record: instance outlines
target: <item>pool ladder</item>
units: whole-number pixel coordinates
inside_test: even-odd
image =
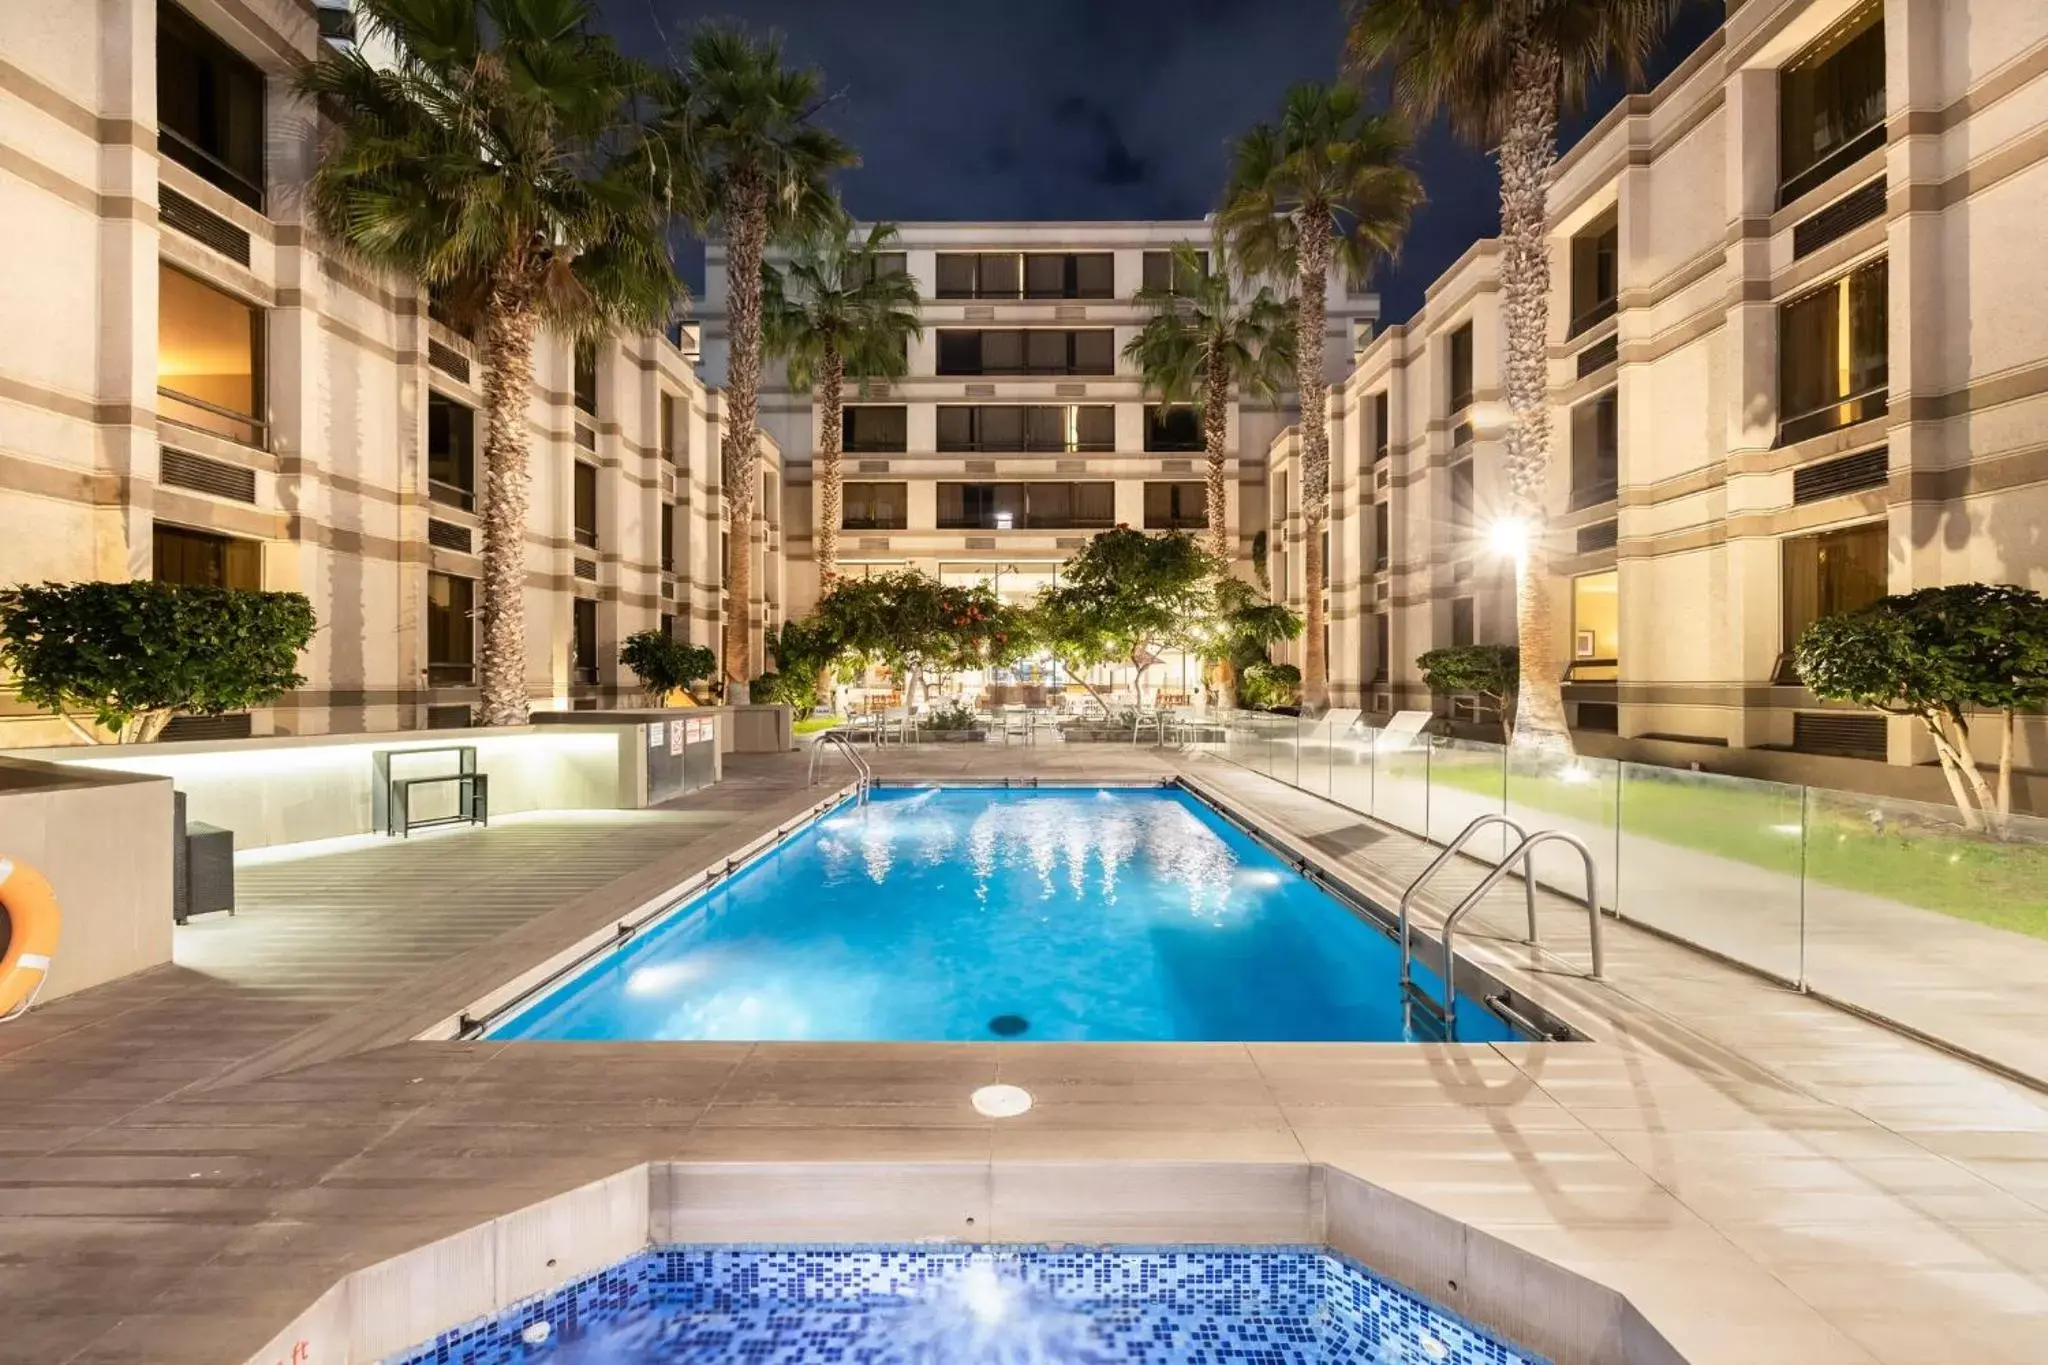
[[[817,785],[819,778],[819,763],[823,753],[828,747],[835,748],[842,753],[856,773],[856,804],[865,804],[874,781],[871,766],[857,751],[848,736],[841,731],[829,729],[821,732],[813,742],[807,781],[807,785]]]
[[[1531,835],[1514,821],[1502,815],[1487,814],[1472,820],[1404,890],[1398,907],[1402,992],[1405,1004],[1421,1007],[1451,1041],[1455,1041],[1457,992],[1454,937],[1457,924],[1508,873],[1521,866],[1527,910],[1527,945],[1538,945],[1536,882],[1530,855],[1545,842],[1564,842],[1580,854],[1585,872],[1584,902],[1588,915],[1592,980],[1604,977],[1602,927],[1598,904],[1597,872],[1590,848],[1579,838],[1559,830],[1540,830]],[[1410,906],[1422,887],[1480,830],[1496,823],[1514,832],[1519,842],[1446,916],[1441,927],[1440,947],[1445,994],[1440,1001],[1412,979],[1413,954]]]

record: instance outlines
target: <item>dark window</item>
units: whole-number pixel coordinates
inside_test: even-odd
[[[259,69],[175,5],[159,4],[156,51],[158,145],[164,155],[258,210],[264,206],[264,77]]]
[[[1373,462],[1387,458],[1390,452],[1390,393],[1383,391],[1372,396],[1374,432]]]
[[[1780,444],[1790,443],[1883,415],[1888,405],[1888,274],[1885,260],[1866,265],[1780,307]]]
[[[1451,467],[1449,491],[1452,524],[1461,531],[1469,532],[1474,524],[1475,497],[1473,460],[1465,460]]]
[[[841,527],[848,530],[899,530],[907,527],[907,483],[850,482],[843,485]]]
[[[1115,450],[1114,409],[1108,405],[942,405],[936,410],[937,449],[942,452],[1107,452]]]
[[[1375,652],[1372,676],[1373,681],[1385,681],[1391,674],[1390,616],[1386,613],[1379,613],[1374,616]]]
[[[1176,261],[1176,253],[1169,251],[1147,251],[1143,254],[1141,283],[1144,289],[1151,291],[1171,291],[1185,294],[1195,292],[1199,278],[1192,275]],[[1203,272],[1208,268],[1209,254],[1206,250],[1197,253]]]
[[[940,329],[937,339],[938,374],[945,375],[1050,374],[1086,375],[1114,373],[1114,332],[1110,328],[1075,331],[1041,330],[974,330]]]
[[[1589,402],[1580,404],[1572,410],[1572,474],[1570,507],[1575,510],[1615,498],[1618,473],[1618,411],[1617,390],[1610,389]]]
[[[429,573],[426,621],[426,651],[430,684],[465,683],[473,678],[475,655],[474,580],[438,573]]]
[[[1571,244],[1571,300],[1572,316],[1568,332],[1575,335],[1612,316],[1616,309],[1618,290],[1618,219],[1615,210],[1609,210],[1602,218],[1574,237]]]
[[[1018,483],[974,484],[941,482],[937,487],[937,517],[939,529],[996,530],[1106,528],[1114,524],[1114,483]]]
[[[856,274],[865,276],[866,283],[895,274],[907,272],[907,254],[902,252],[882,252],[865,259],[865,269]]]
[[[1885,143],[1885,46],[1881,2],[1871,0],[1786,64],[1780,74],[1780,204],[1787,203]]]
[[[573,491],[574,539],[577,545],[594,548],[598,543],[598,471],[596,467],[579,461],[574,464]]]
[[[1200,416],[1193,406],[1185,404],[1147,405],[1144,410],[1145,432],[1144,449],[1149,452],[1194,452],[1206,450],[1206,443]]]
[[[197,586],[255,590],[261,587],[261,542],[243,540],[157,523],[153,528],[154,578],[160,582]]]
[[[573,680],[580,684],[595,684],[599,679],[597,633],[597,601],[587,598],[578,598],[573,600]]]
[[[1782,542],[1783,646],[1789,655],[1803,629],[1821,617],[1854,611],[1875,601],[1888,592],[1888,526],[1882,521],[1828,532],[1788,538]]]
[[[1449,399],[1447,415],[1454,415],[1471,406],[1474,399],[1474,341],[1472,324],[1468,322],[1452,333],[1449,342]]]
[[[1374,504],[1374,567],[1377,572],[1389,568],[1391,547],[1390,542],[1390,504],[1384,500]]]
[[[1147,530],[1190,530],[1207,528],[1207,486],[1200,482],[1147,482],[1144,486],[1144,525]]]
[[[475,490],[475,413],[471,408],[438,394],[430,394],[428,400],[427,444],[429,491],[433,500],[468,509],[473,507]]]
[[[662,613],[659,617],[659,630],[661,635],[668,638],[675,638],[675,617],[669,613]]]
[[[675,505],[671,503],[662,503],[660,511],[660,544],[661,566],[664,571],[672,571],[675,567]]]
[[[1114,297],[1112,253],[940,253],[937,258],[937,297],[993,299],[1002,298],[1077,299]]]
[[[667,393],[661,393],[659,403],[659,438],[662,457],[672,463],[677,461],[679,452],[678,443],[678,404],[675,396]]]
[[[595,344],[588,342],[579,342],[575,344],[573,375],[575,407],[587,414],[598,415],[597,386],[597,361]]]
[[[901,452],[907,450],[907,406],[847,406],[842,411],[843,449],[849,452]]]
[[[1473,598],[1458,598],[1451,602],[1450,619],[1451,643],[1453,647],[1469,646],[1475,643],[1475,604]]]
[[[719,565],[719,580],[722,588],[730,585],[730,531],[722,530],[720,536]]]
[[[263,311],[176,269],[160,264],[157,381],[162,418],[250,445],[263,444]]]

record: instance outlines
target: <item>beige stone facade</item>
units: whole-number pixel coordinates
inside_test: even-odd
[[[459,722],[473,699],[465,585],[479,574],[474,499],[483,434],[476,348],[434,320],[411,288],[367,276],[323,251],[306,226],[298,193],[312,156],[312,123],[289,85],[322,43],[316,10],[298,0],[109,0],[103,4],[0,5],[0,210],[14,263],[0,281],[0,583],[178,575],[308,593],[320,619],[301,690],[248,718],[253,734],[402,729]],[[694,373],[695,329],[609,338],[579,362],[569,339],[542,337],[530,410],[533,488],[528,537],[528,688],[536,707],[570,707],[634,690],[616,663],[619,638],[671,618],[676,632],[715,646],[720,612],[719,398]],[[0,692],[0,747],[67,740],[64,729]],[[772,516],[753,528],[765,566],[777,553]],[[757,620],[772,611],[779,576],[764,571]]]
[[[1564,157],[1553,180],[1553,451],[1548,544],[1569,710],[1581,731],[1925,760],[1908,724],[1816,704],[1786,671],[1785,651],[1805,620],[1885,592],[1980,579],[2048,588],[2048,309],[2048,272],[2034,246],[2048,201],[2048,9],[2027,0],[1751,0],[1655,91],[1628,98]],[[1484,536],[1501,496],[1500,330],[1492,243],[1481,243],[1438,282],[1414,320],[1374,338],[1334,397],[1333,676],[1339,701],[1375,709],[1428,704],[1412,662],[1425,649],[1459,639],[1513,641],[1511,584]],[[1471,325],[1476,379],[1468,395],[1450,391],[1453,338]],[[2048,763],[2048,728],[2028,723],[2020,762]]]

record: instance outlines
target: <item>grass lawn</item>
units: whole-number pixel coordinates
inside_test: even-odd
[[[1710,854],[1798,877],[1802,874],[1823,886],[1870,894],[2033,937],[2048,939],[2048,843],[1999,842],[1955,828],[1902,820],[1893,807],[1880,830],[1868,816],[1878,804],[1849,793],[1829,793],[1809,799],[1803,821],[1797,789],[1715,783],[1690,775],[1666,781],[1629,768],[1618,792],[1622,833]],[[1515,803],[1611,829],[1615,822],[1616,787],[1612,779],[1581,784],[1516,777],[1509,782]],[[1497,800],[1503,798],[1503,773],[1493,764],[1456,761],[1431,765],[1429,780]],[[1636,855],[1624,847],[1620,876],[1626,887],[1628,859]]]
[[[843,718],[832,715],[816,715],[794,722],[792,731],[798,735],[815,733],[838,726],[843,723]]]

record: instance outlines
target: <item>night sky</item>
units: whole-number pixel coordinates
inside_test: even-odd
[[[596,0],[604,26],[635,54],[657,59],[703,16],[727,17],[785,34],[790,59],[822,68],[834,98],[825,120],[859,149],[863,164],[841,178],[842,194],[862,219],[1193,219],[1213,208],[1225,180],[1227,140],[1275,112],[1288,84],[1333,78],[1344,28],[1342,0],[901,0],[724,0]],[[1491,162],[1435,127],[1421,133],[1415,157],[1430,200],[1412,223],[1407,246],[1379,280],[1386,320],[1406,320],[1433,279],[1474,241],[1497,228],[1497,185]],[[1721,5],[1697,4],[1685,13],[1652,76],[1669,70],[1713,30]],[[1565,131],[1567,145],[1623,92],[1616,84]],[[701,253],[684,262],[693,289],[701,285]]]

